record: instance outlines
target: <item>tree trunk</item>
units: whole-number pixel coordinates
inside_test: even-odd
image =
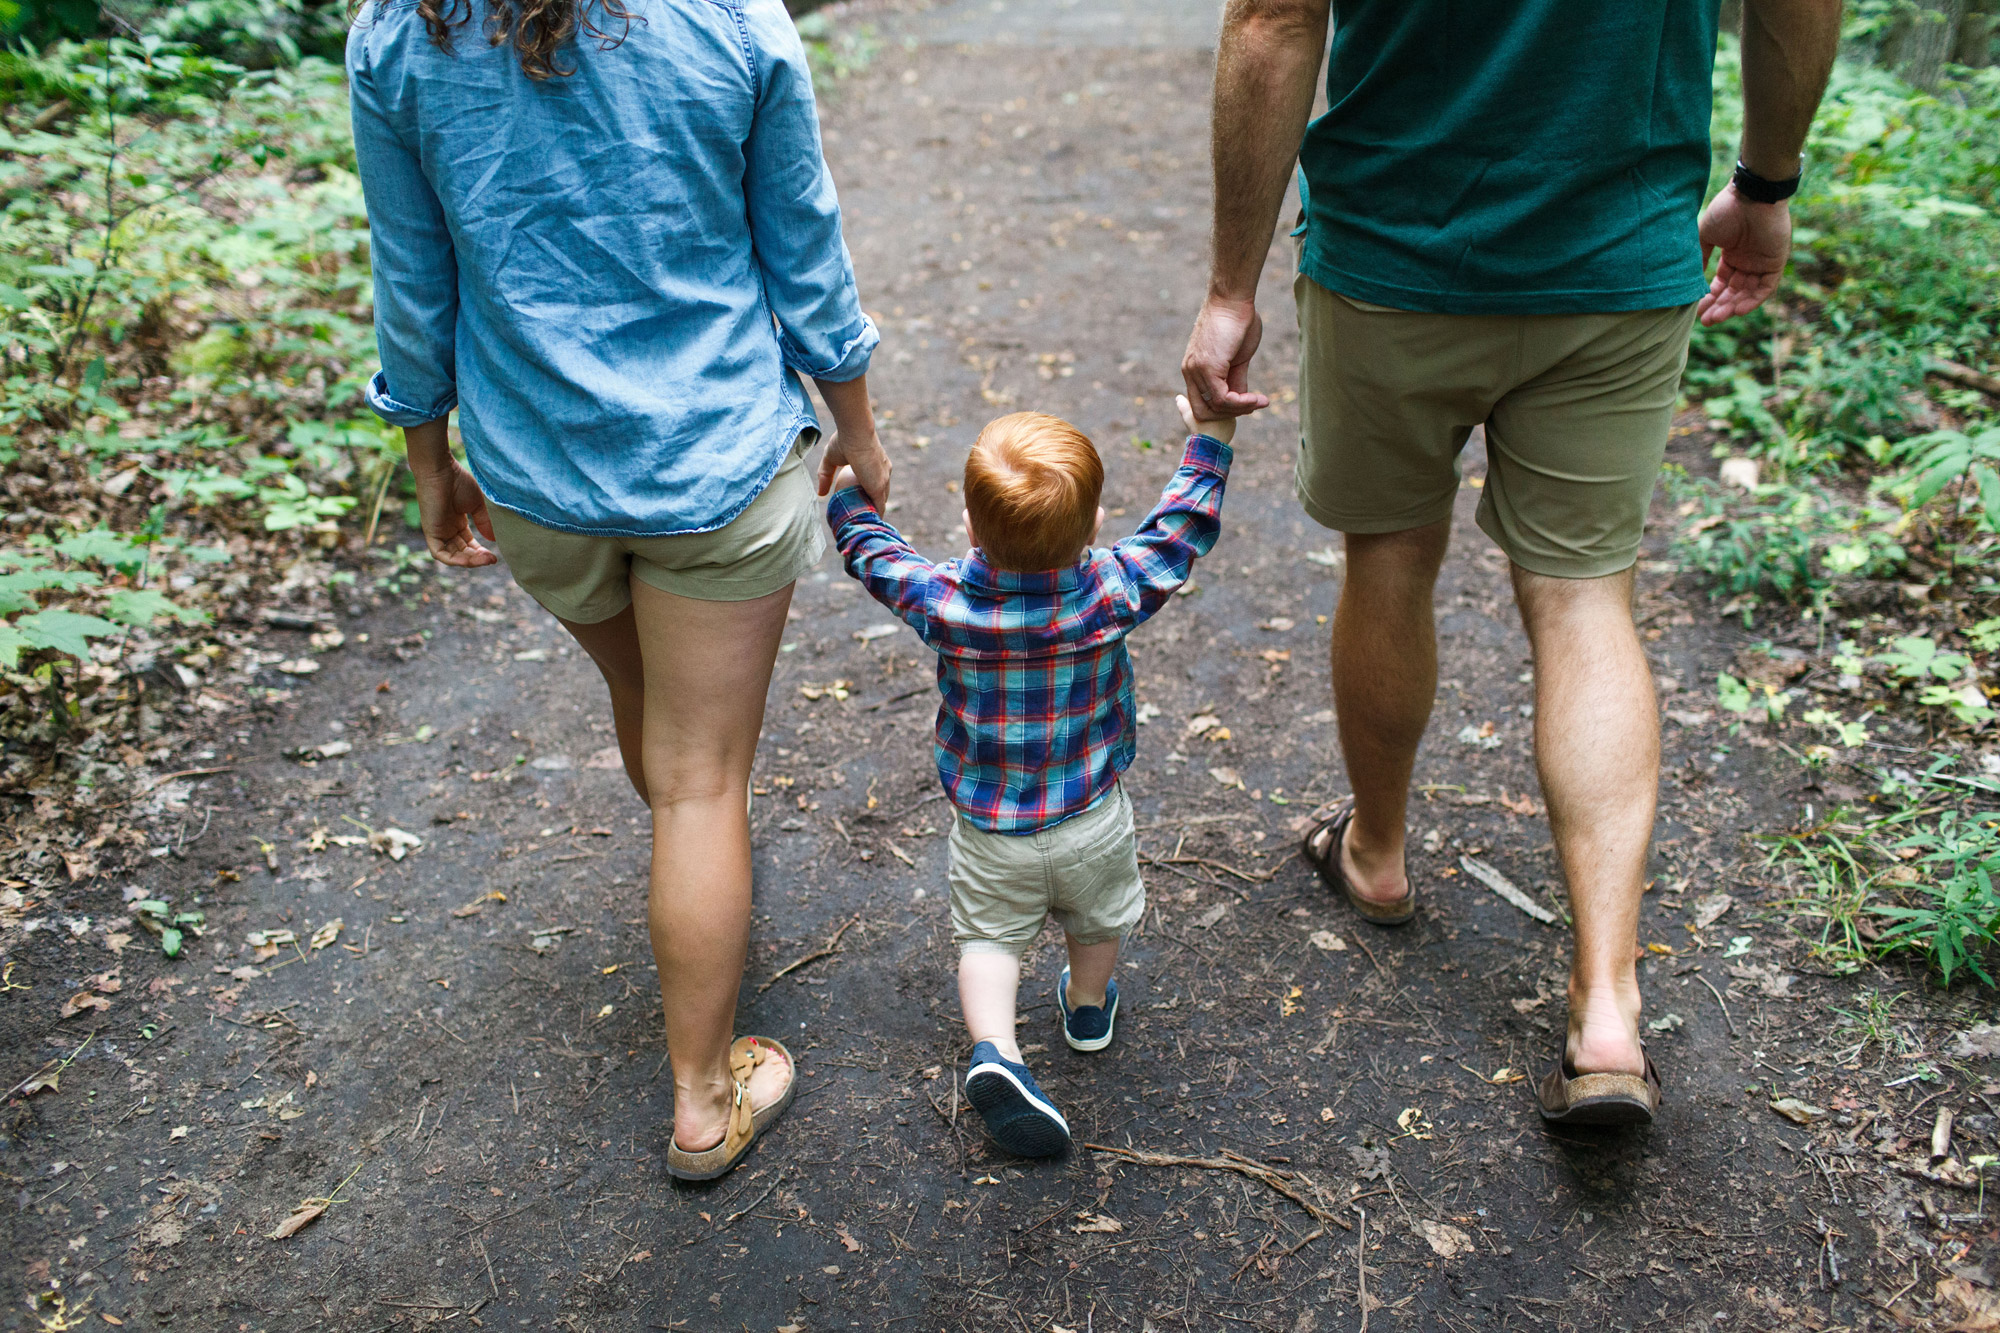
[[[1954,63],[1975,68],[1984,68],[1993,62],[1996,28],[2000,28],[2000,0],[1967,0],[1958,31],[1955,49],[1950,58]]]
[[[1911,8],[1898,18],[1889,46],[1893,51],[1896,72],[1908,82],[1925,91],[1935,90],[1942,76],[1944,63],[1956,48],[1966,0],[1915,0]]]

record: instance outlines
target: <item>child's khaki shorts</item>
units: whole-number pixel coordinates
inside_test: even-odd
[[[1636,561],[1651,495],[1661,466],[1687,354],[1694,306],[1601,314],[1465,315],[1409,312],[1357,301],[1330,291],[1301,274],[1294,283],[1301,337],[1299,499],[1315,521],[1344,533],[1381,534],[1425,526],[1450,517],[1460,482],[1457,460],[1474,427],[1484,425],[1489,469],[1475,520],[1516,565],[1535,574],[1589,579],[1621,572]]]
[[[1132,806],[1120,782],[1088,809],[1058,824],[1031,834],[1007,835],[981,830],[957,814],[950,836],[950,903],[953,932],[962,952],[999,952],[1019,956],[1037,938],[1050,915],[1080,944],[1091,945],[1120,939],[1140,922],[1146,905],[1137,856]]]
[[[804,461],[818,434],[807,430],[762,492],[734,519],[715,531],[654,537],[620,537],[577,534],[550,529],[494,504],[487,508],[498,546],[516,582],[556,617],[577,624],[596,624],[621,613],[631,601],[630,580],[634,577],[665,592],[703,601],[747,601],[781,590],[819,562],[827,546],[826,528],[812,475]]]

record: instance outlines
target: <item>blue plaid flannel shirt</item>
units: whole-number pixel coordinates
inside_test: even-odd
[[[975,550],[964,558],[934,564],[912,549],[857,487],[833,495],[827,513],[848,571],[938,653],[938,681],[942,696],[934,734],[940,779],[952,803],[978,828],[1005,834],[1030,834],[1081,812],[1109,791],[1135,757],[1132,671],[1123,638],[1162,607],[1215,542],[1232,449],[1211,437],[1194,435],[1159,502],[1133,535],[1108,549],[1092,548],[1072,568],[1028,574],[995,569]]]

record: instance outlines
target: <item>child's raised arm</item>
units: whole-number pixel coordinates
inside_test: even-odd
[[[1161,499],[1134,535],[1115,544],[1111,550],[1130,586],[1135,625],[1150,617],[1186,582],[1194,561],[1209,552],[1219,535],[1221,505],[1233,451],[1225,441],[1205,432],[1212,424],[1194,422],[1183,397],[1178,401],[1192,430],[1181,464],[1167,484]],[[1233,433],[1233,421],[1221,428]]]
[[[847,468],[836,477],[827,515],[847,572],[861,582],[870,595],[927,638],[929,593],[934,565],[910,547],[895,529],[882,518]]]

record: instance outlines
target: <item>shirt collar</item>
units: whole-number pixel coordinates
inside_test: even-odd
[[[990,564],[981,550],[975,548],[961,563],[961,574],[966,582],[990,591],[1009,593],[1066,593],[1075,591],[1080,585],[1082,562],[1057,570],[1030,572],[1019,572],[1000,569]]]

